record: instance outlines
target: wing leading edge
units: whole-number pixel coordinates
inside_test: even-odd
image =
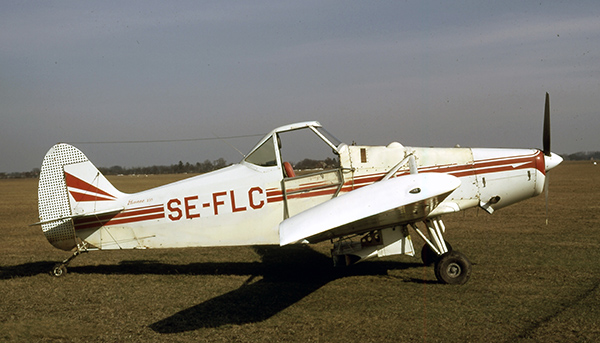
[[[460,180],[456,177],[446,174],[427,173],[406,175],[378,182],[368,186],[358,189],[309,209],[285,220],[279,224],[280,240],[280,245],[284,245],[306,241],[313,243],[337,237],[369,231],[373,229],[391,226],[423,219],[432,211],[453,191],[460,186]]]

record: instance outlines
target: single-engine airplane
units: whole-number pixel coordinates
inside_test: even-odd
[[[43,160],[39,182],[39,223],[48,241],[57,248],[74,253],[51,271],[56,277],[65,274],[67,264],[80,253],[92,250],[164,248],[314,243],[330,240],[333,246],[331,251],[334,266],[346,266],[367,258],[403,254],[414,256],[415,252],[409,230],[414,231],[425,243],[420,253],[424,264],[434,264],[435,275],[441,283],[464,284],[470,277],[471,265],[466,256],[455,250],[444,240],[445,229],[441,216],[477,206],[490,213],[504,207],[540,194],[547,185],[547,172],[562,162],[562,158],[550,151],[549,97],[546,93],[542,149],[440,148],[408,147],[396,142],[383,146],[347,145],[337,140],[315,121],[297,123],[277,128],[263,137],[241,162],[219,170],[134,194],[121,193],[107,180],[79,149],[67,144],[57,144],[50,149]],[[334,155],[320,169],[305,173],[294,169],[284,154],[289,135],[300,133],[307,134]]]

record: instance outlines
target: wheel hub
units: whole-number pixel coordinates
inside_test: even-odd
[[[450,277],[455,278],[461,275],[462,269],[460,265],[456,263],[450,263],[447,267],[447,275]]]

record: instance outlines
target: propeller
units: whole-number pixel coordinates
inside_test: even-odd
[[[550,114],[549,99],[549,95],[550,94],[546,93],[545,104],[544,118],[543,129],[543,152],[545,156],[551,156],[551,152],[550,127]]]
[[[543,152],[546,158],[551,156],[551,152],[550,125],[550,118],[549,97],[549,93],[546,92],[545,103],[544,117],[543,128]],[[546,225],[550,224],[549,223],[548,205],[549,195],[549,176],[546,171],[544,183],[545,203],[545,213]]]
[[[544,183],[545,200],[546,214],[546,225],[548,225],[548,204],[549,182],[549,170],[555,167],[563,161],[562,157],[558,155],[551,152],[550,125],[550,114],[549,95],[550,94],[546,93],[545,104],[544,118],[543,129],[543,148],[542,152],[544,153],[545,169],[546,173]]]

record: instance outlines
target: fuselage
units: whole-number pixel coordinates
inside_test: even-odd
[[[546,171],[563,161],[559,156],[533,149],[420,148],[404,146],[395,142],[385,146],[360,146],[341,143],[322,128],[318,122],[304,122],[277,128],[263,138],[240,163],[209,173],[134,194],[126,194],[117,190],[78,149],[67,144],[57,144],[49,150],[42,164],[38,193],[40,220],[43,232],[52,245],[61,249],[119,249],[280,244],[280,223],[336,197],[390,178],[419,173],[442,173],[451,175],[453,187],[441,198],[410,215],[403,215],[402,210],[382,221],[359,218],[357,225],[338,230],[332,227],[325,235],[314,236],[311,242],[370,232],[384,225],[401,226],[420,220],[479,206],[490,213],[501,208],[540,194],[543,190]],[[336,156],[317,170],[295,171],[285,159],[282,147],[290,146],[286,133],[302,131],[308,133]],[[363,207],[360,198],[353,197],[353,208],[337,207],[335,216]],[[429,190],[435,193],[444,186],[438,185]],[[388,203],[401,199],[388,195]],[[370,199],[378,199],[375,194],[367,192]],[[377,216],[382,213],[369,213],[365,216]],[[409,209],[412,203],[402,203]],[[333,204],[347,204],[336,200]]]
[[[125,194],[116,189],[78,149],[68,144],[58,143],[49,150],[42,163],[38,191],[39,223],[48,241],[61,250],[75,250],[72,256],[55,267],[51,273],[59,277],[66,272],[66,265],[82,251],[93,250],[163,248],[316,243],[330,239],[333,246],[331,254],[335,266],[346,266],[367,258],[403,254],[413,256],[415,252],[409,228],[425,242],[421,254],[424,264],[433,263],[436,277],[442,283],[463,284],[470,278],[471,264],[466,256],[452,249],[444,237],[445,227],[440,216],[479,206],[488,213],[540,194],[547,185],[546,172],[560,163],[563,159],[550,151],[549,97],[547,93],[544,116],[543,149],[435,148],[406,147],[396,142],[383,146],[348,145],[340,142],[315,121],[295,123],[277,128],[262,138],[240,163],[209,173],[134,194]],[[295,166],[309,170],[296,170],[290,162],[298,153],[309,154]]]
[[[338,147],[340,167],[290,178],[285,177],[281,161],[269,166],[261,166],[245,161],[223,169],[138,193],[127,195],[119,200],[124,208],[120,213],[89,218],[75,219],[74,226],[77,236],[91,248],[105,249],[248,245],[263,244],[279,244],[278,224],[285,219],[325,201],[379,181],[411,152],[414,156],[418,173],[445,173],[458,177],[462,183],[429,216],[436,216],[480,206],[490,212],[542,193],[546,169],[543,152],[533,149],[412,148],[393,143],[387,146],[350,146],[342,144]],[[399,176],[410,173],[409,166],[402,166],[393,175]]]

